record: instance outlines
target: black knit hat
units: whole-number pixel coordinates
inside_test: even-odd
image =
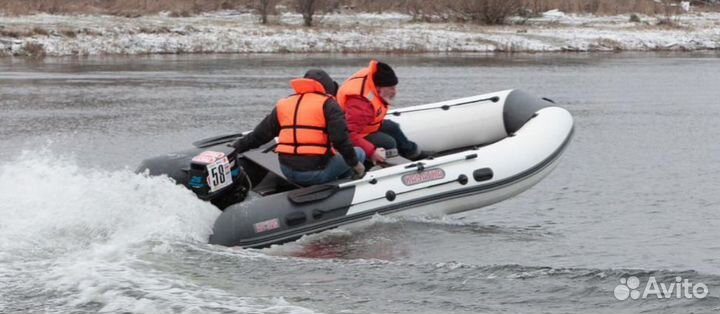
[[[324,70],[318,69],[312,69],[305,72],[304,78],[308,78],[313,79],[321,83],[325,89],[327,94],[335,96],[337,92],[338,88],[338,84],[333,80],[331,78]]]
[[[377,62],[377,70],[373,77],[373,81],[377,87],[385,87],[396,86],[398,83],[398,79],[393,70],[388,64],[381,62]]]

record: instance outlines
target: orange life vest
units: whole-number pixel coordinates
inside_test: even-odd
[[[354,74],[344,82],[338,91],[337,100],[342,110],[345,111],[345,107],[349,96],[361,96],[369,100],[372,105],[375,114],[372,122],[362,130],[362,134],[367,135],[377,132],[380,128],[388,110],[387,106],[380,97],[372,77],[377,71],[377,60],[371,60],[367,68],[362,69]]]
[[[294,79],[290,82],[296,94],[280,100],[276,106],[277,118],[281,129],[278,138],[279,142],[276,148],[276,152],[285,154],[304,155],[319,155],[332,154],[331,145],[327,131],[327,125],[323,107],[329,96],[325,94],[325,90],[321,83],[311,79]]]

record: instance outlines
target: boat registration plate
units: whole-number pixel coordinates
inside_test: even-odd
[[[207,180],[208,185],[210,188],[210,192],[214,192],[232,184],[231,166],[229,162],[227,157],[223,157],[223,158],[215,160],[215,161],[207,165],[207,169],[208,173]]]

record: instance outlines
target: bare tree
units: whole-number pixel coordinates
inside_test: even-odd
[[[274,13],[275,8],[279,1],[280,0],[256,0],[256,9],[257,11],[260,15],[262,24],[267,24],[268,22],[268,15]]]
[[[678,5],[679,6],[677,2],[672,0],[662,0],[663,9],[665,15],[664,19],[660,20],[659,24],[664,25],[672,26],[676,26],[676,24],[673,20],[673,16],[677,14],[678,9]]]
[[[515,13],[522,7],[520,0],[460,0],[451,5],[452,9],[464,19],[487,24],[504,24],[506,18]]]
[[[664,12],[666,17],[669,21],[672,17],[672,16],[676,14],[678,5],[676,1],[668,0],[663,0],[662,2],[664,7]]]
[[[448,6],[441,1],[406,0],[400,2],[402,7],[411,15],[414,21],[423,21],[428,22],[432,20],[433,16],[441,17],[443,11],[443,7]]]
[[[296,0],[296,8],[298,12],[302,14],[303,19],[305,27],[311,27],[313,22],[313,16],[317,8],[318,3],[321,0]]]
[[[545,11],[545,1],[543,0],[526,0],[524,5],[525,9],[529,11],[533,15],[537,15],[542,12]]]
[[[302,14],[305,27],[312,27],[313,23],[313,17],[318,13],[325,13],[337,8],[339,5],[339,1],[335,0],[295,0],[295,5],[297,12]]]

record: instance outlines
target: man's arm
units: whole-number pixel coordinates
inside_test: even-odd
[[[334,147],[343,157],[347,165],[351,167],[355,166],[358,162],[352,143],[350,139],[344,113],[334,99],[328,99],[324,105],[324,112],[326,119],[328,134],[330,140]]]
[[[374,153],[376,148],[374,144],[365,139],[365,134],[361,133],[367,126],[371,124],[374,119],[374,111],[371,103],[364,98],[351,96],[347,101],[346,110],[346,116],[352,142],[357,146],[364,150],[367,156],[372,156]]]
[[[271,113],[269,114],[255,127],[253,131],[237,140],[233,145],[236,149],[236,153],[242,153],[248,150],[259,147],[271,140],[279,134],[280,128],[277,118],[277,114],[276,109],[273,109]]]

